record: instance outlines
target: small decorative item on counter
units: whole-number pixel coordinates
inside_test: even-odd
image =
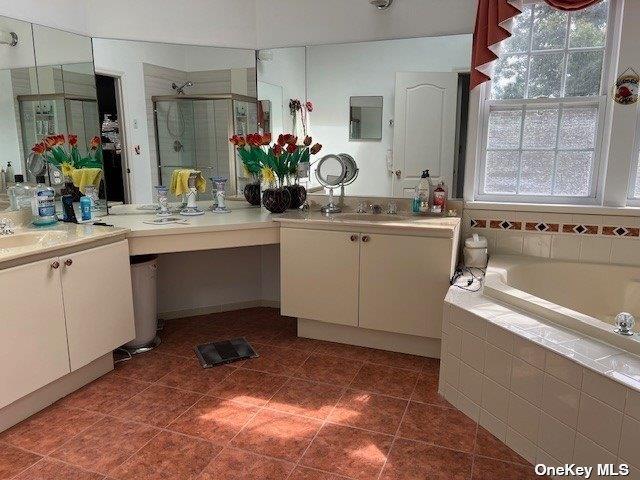
[[[473,268],[479,268],[483,269],[487,267],[488,259],[488,244],[487,239],[476,234],[466,239],[464,249],[464,262],[466,267]]]
[[[212,209],[213,213],[229,213],[231,210],[227,207],[226,202],[226,184],[228,180],[226,177],[217,176],[210,179],[215,186],[215,200]]]
[[[627,68],[616,80],[614,95],[614,99],[616,103],[626,105],[635,104],[638,100],[638,94],[640,79],[640,77],[636,71],[632,68]]]
[[[63,194],[61,200],[62,200],[63,214],[63,222],[74,223],[78,223],[73,204],[74,204],[73,196],[70,194]]]
[[[446,206],[447,192],[445,187],[444,182],[440,181],[434,191],[433,196],[433,202],[432,213],[441,214],[446,211]]]
[[[53,224],[58,221],[55,210],[55,192],[52,188],[45,185],[45,179],[44,175],[39,175],[36,180],[37,184],[34,190],[34,195],[31,200],[32,204],[32,223],[37,226],[44,226]]]
[[[298,138],[292,134],[280,135],[274,144],[270,145],[271,135],[250,134],[246,137],[234,136],[229,141],[237,147],[246,172],[253,174],[255,179],[259,175],[254,173],[259,166],[259,174],[267,187],[262,194],[262,203],[271,213],[282,213],[290,206],[293,198],[295,208],[299,208],[306,201],[306,190],[298,184],[300,171],[307,171],[311,155],[317,154],[323,147],[319,144],[312,145],[313,141],[311,137],[306,137],[301,145],[298,144]],[[245,187],[245,197],[252,204],[247,194],[247,190]],[[285,186],[285,179],[290,185]]]
[[[415,214],[426,214],[430,212],[431,198],[431,193],[433,189],[428,169],[422,172],[420,183],[416,186],[412,206],[412,212]]]
[[[92,220],[92,207],[93,201],[87,196],[82,196],[80,200],[81,221],[86,222]]]
[[[168,204],[168,195],[169,191],[168,187],[164,186],[157,186],[155,187],[158,205],[157,215],[163,217],[170,216],[170,210]]]
[[[12,183],[14,181],[14,177],[15,175],[13,167],[10,161],[7,164],[7,168],[5,172],[5,180],[6,184]]]

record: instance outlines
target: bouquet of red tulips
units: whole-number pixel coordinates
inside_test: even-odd
[[[75,169],[84,168],[102,168],[102,159],[101,140],[99,136],[92,137],[89,150],[84,157],[79,152],[78,145],[78,136],[73,134],[66,135],[60,134],[48,136],[32,147],[32,152],[37,155],[41,155],[47,162],[63,170],[71,168]]]

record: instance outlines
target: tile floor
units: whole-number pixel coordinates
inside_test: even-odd
[[[276,310],[259,308],[172,321],[163,331],[163,344],[155,351],[120,364],[113,371],[0,435],[0,479],[33,480],[206,480],[259,479],[263,480],[414,479],[522,480],[537,478],[529,464],[437,395],[438,361],[390,352],[297,338],[294,319],[281,317]],[[192,349],[197,343],[244,335],[261,354],[260,358],[207,370],[199,367]]]

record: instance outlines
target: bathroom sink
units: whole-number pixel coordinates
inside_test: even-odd
[[[404,221],[408,218],[401,215],[383,214],[376,214],[364,213],[360,214],[356,213],[342,213],[333,215],[336,220],[351,221],[381,222],[391,222]]]
[[[20,233],[0,236],[0,249],[7,249],[31,246],[39,242],[44,238],[44,234],[39,232],[28,232],[24,233]]]

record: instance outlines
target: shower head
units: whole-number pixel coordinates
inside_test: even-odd
[[[172,83],[172,90],[176,90],[177,94],[185,94],[184,89],[188,87],[191,87],[195,85],[192,81],[188,81],[183,84],[179,86],[175,83]]]
[[[17,45],[18,43],[18,37],[16,33],[12,32],[0,31],[0,45],[7,45],[12,47]]]
[[[370,0],[370,3],[379,10],[385,10],[389,8],[392,4],[394,0]]]

